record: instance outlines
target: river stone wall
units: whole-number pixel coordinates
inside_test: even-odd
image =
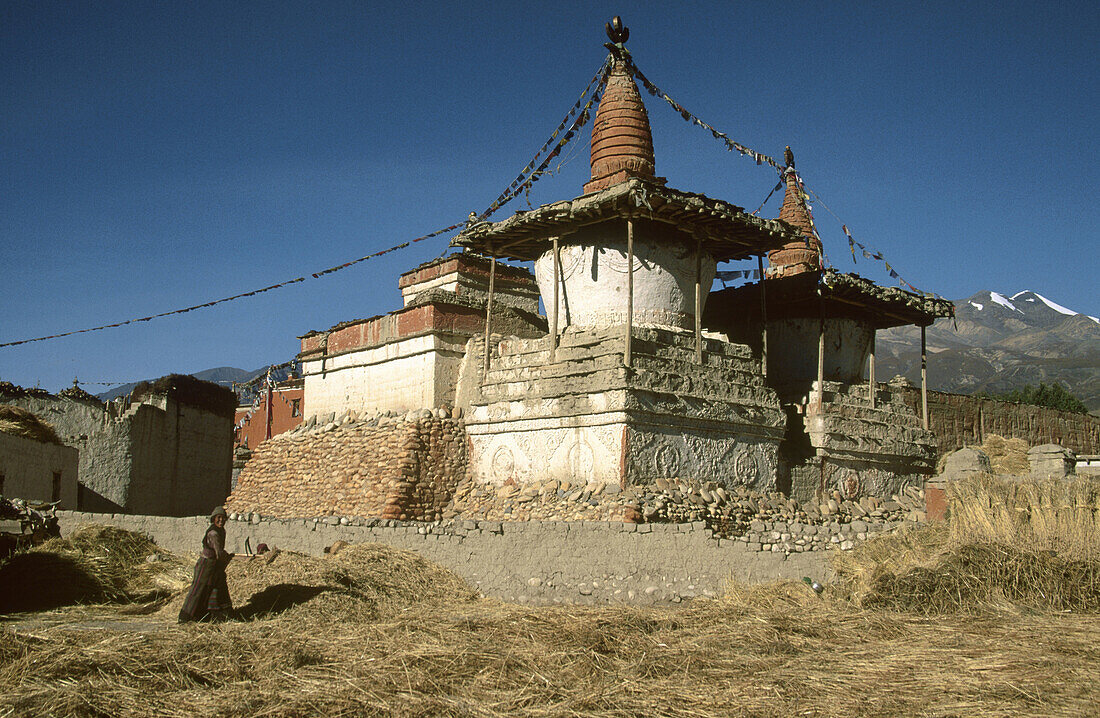
[[[403,417],[373,416],[362,420],[351,410],[320,424],[314,416],[297,428],[258,445],[239,476],[235,490],[226,502],[227,510],[236,513],[256,513],[267,516],[293,517],[333,515],[431,521],[440,518],[465,470],[465,439],[461,422],[451,418],[451,409],[413,411]]]

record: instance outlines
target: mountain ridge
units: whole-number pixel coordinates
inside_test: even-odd
[[[984,289],[968,298],[954,301],[956,317],[939,319],[927,329],[929,389],[958,393],[988,392],[998,394],[1040,383],[1060,383],[1082,400],[1092,413],[1100,413],[1100,319],[1065,307],[1033,291],[1025,290],[1009,295]],[[908,326],[879,331],[876,343],[876,375],[884,377],[900,374],[915,382],[920,379],[919,328]]]

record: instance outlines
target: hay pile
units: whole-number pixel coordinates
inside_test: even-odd
[[[416,604],[381,621],[336,620],[320,626],[280,620],[180,627],[154,633],[52,630],[38,637],[0,631],[0,714],[102,716],[360,716],[596,717],[659,716],[694,718],[705,716],[1087,715],[1100,697],[1100,657],[1095,648],[1100,629],[1093,617],[1049,616],[928,618],[855,609],[845,603],[820,599],[806,589],[772,604],[766,591],[741,604],[714,600],[676,609],[617,607],[520,607],[487,600],[432,608]]]
[[[947,601],[939,604],[943,611],[887,612],[852,604],[841,591],[828,589],[820,596],[801,583],[730,584],[722,600],[695,602],[680,608],[594,607],[522,607],[489,600],[469,601],[474,592],[456,576],[412,553],[362,544],[322,558],[283,552],[270,561],[238,557],[229,567],[229,584],[240,608],[252,607],[254,619],[230,624],[175,626],[168,620],[160,631],[72,630],[60,627],[18,633],[0,626],[0,715],[143,716],[463,716],[594,716],[601,718],[652,715],[692,718],[709,716],[1086,715],[1100,702],[1100,624],[1095,617],[1019,611],[960,615]],[[903,581],[881,589],[879,595],[910,596],[912,563],[955,555],[960,547],[950,526],[931,533],[908,532],[869,542],[859,551]],[[919,588],[919,597],[949,593],[939,579]],[[988,570],[997,556],[978,556],[968,571]],[[1022,571],[1002,557],[1002,575]],[[1049,564],[1026,570],[1054,575]]]
[[[474,599],[476,592],[460,577],[412,552],[377,544],[349,545],[334,556],[314,557],[287,551],[280,552],[269,562],[262,558],[235,557],[227,567],[227,580],[240,620],[251,620],[281,617],[293,622],[368,621],[399,611],[413,604],[437,605]],[[182,593],[161,611],[165,616],[175,616],[182,604]]]
[[[31,439],[44,443],[61,444],[61,439],[52,426],[30,412],[15,406],[7,405],[0,405],[0,432]]]
[[[286,616],[291,621],[373,620],[416,604],[435,606],[471,600],[478,595],[462,578],[412,552],[377,544],[349,545],[333,556],[313,557],[292,552],[278,552],[271,560],[238,556],[229,565],[226,578],[242,621]],[[108,526],[84,525],[66,539],[53,539],[0,565],[0,613],[45,610],[68,605],[113,602],[165,602],[159,613],[167,620],[176,617],[190,583],[195,557],[176,556],[159,549],[147,535]]]
[[[869,541],[855,550],[834,556],[834,568],[854,603],[867,608],[885,608],[929,614],[982,612],[1020,606],[1042,610],[1100,612],[1100,479],[1019,481],[977,474],[951,484],[948,497],[950,518],[944,523],[909,528]]]
[[[188,585],[186,561],[162,551],[146,535],[109,526],[84,525],[68,538],[56,538],[28,551],[15,555],[0,565],[0,613],[49,609],[65,605],[108,602],[150,601],[177,592]]]

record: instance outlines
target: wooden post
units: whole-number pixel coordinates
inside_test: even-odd
[[[760,280],[761,312],[761,329],[762,333],[761,338],[761,367],[763,376],[767,378],[767,324],[765,278],[763,263],[763,255],[758,255],[758,269]]]
[[[819,325],[818,354],[817,379],[820,396],[823,397],[824,389],[823,385],[824,377],[825,328],[825,321],[824,300],[819,296]]]
[[[927,393],[927,360],[926,337],[926,326],[922,324],[921,329],[921,390],[922,412],[922,425],[925,430],[929,429],[929,419]]]
[[[627,218],[627,250],[628,268],[627,316],[624,355],[623,361],[626,367],[630,367],[632,360],[632,329],[633,307],[633,286],[634,236],[632,219]]]
[[[697,238],[696,243],[695,284],[695,320],[694,324],[695,334],[695,344],[696,360],[698,364],[703,364],[701,333],[702,291],[701,288],[701,239]]]
[[[271,376],[271,369],[269,365],[265,380],[266,390],[266,395],[265,399],[266,405],[265,432],[265,439],[272,439],[273,418],[272,414],[273,404],[273,390]]]
[[[876,338],[876,329],[872,329],[872,336],[870,342],[869,365],[869,399],[871,408],[875,409],[876,397],[875,360]]]
[[[495,287],[495,275],[496,259],[492,245],[490,243],[489,250],[491,257],[491,263],[488,294],[487,301],[484,340],[484,361],[482,381],[484,384],[489,370],[490,354],[491,316]]]
[[[558,321],[560,266],[559,239],[555,236],[552,241],[553,261],[553,279],[554,283],[553,298],[553,307],[551,313],[550,362],[556,361],[556,350],[558,343]]]

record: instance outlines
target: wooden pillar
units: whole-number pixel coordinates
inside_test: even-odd
[[[552,241],[553,263],[553,279],[554,283],[553,298],[553,306],[551,312],[550,360],[552,362],[556,361],[556,350],[558,343],[558,321],[560,269],[560,262],[559,239],[555,236]]]
[[[761,367],[763,376],[766,378],[768,373],[767,350],[767,324],[765,279],[763,263],[763,255],[758,255],[758,269],[760,280],[761,314],[761,350]]]
[[[632,362],[632,338],[634,259],[634,231],[632,219],[627,218],[627,251],[628,269],[627,278],[628,282],[627,303],[627,316],[624,355],[623,359],[625,367],[630,367]]]
[[[877,330],[873,328],[870,342],[869,363],[869,398],[871,409],[875,408],[876,400],[875,356],[876,342],[876,334]]]
[[[696,243],[695,280],[695,320],[694,324],[695,336],[695,345],[696,361],[699,365],[703,363],[701,332],[702,297],[701,280],[701,250],[702,244],[701,239],[697,238]]]
[[[922,324],[921,329],[921,391],[922,413],[922,425],[925,430],[929,429],[929,420],[927,390],[927,358],[926,335],[926,326]]]
[[[271,369],[269,365],[265,380],[265,399],[266,407],[265,411],[266,415],[265,420],[265,439],[271,439],[273,426],[273,391],[271,373]]]
[[[819,326],[817,379],[819,391],[823,398],[824,364],[825,342],[825,321],[824,300],[819,296]]]
[[[495,275],[496,259],[492,245],[493,244],[489,244],[489,251],[491,258],[491,263],[488,294],[487,300],[484,339],[484,360],[482,382],[486,380],[489,369],[490,355],[491,316],[495,287]]]

